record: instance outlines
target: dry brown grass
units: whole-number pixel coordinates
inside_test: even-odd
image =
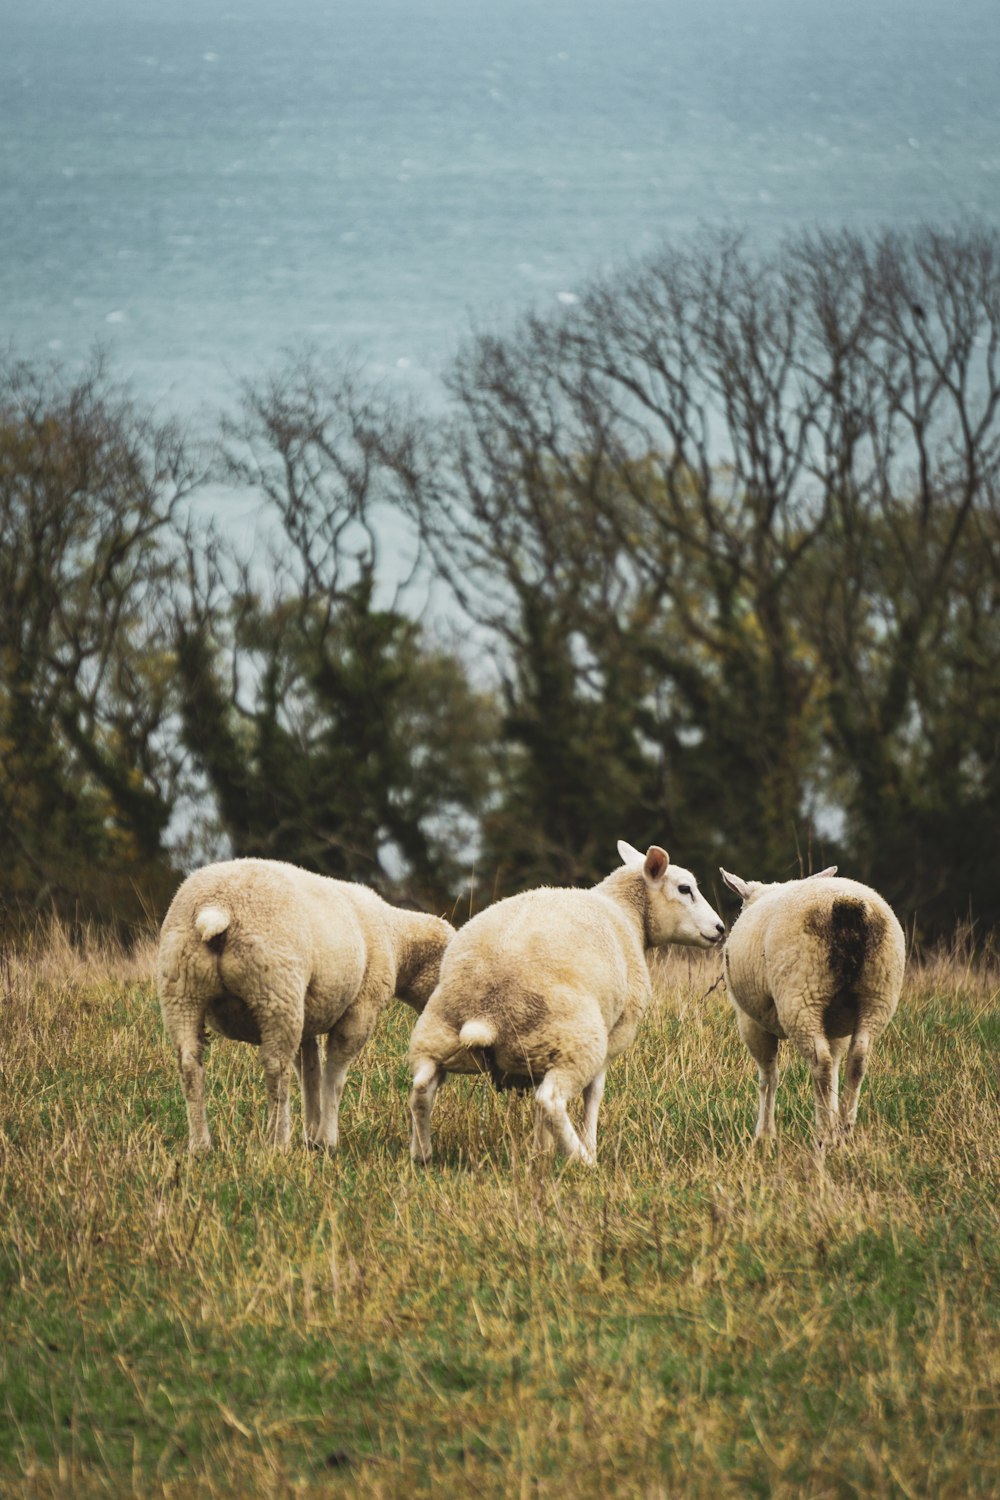
[[[133,957],[93,940],[80,951],[58,933],[0,961],[0,1284],[6,1340],[0,1358],[0,1493],[13,1496],[572,1495],[968,1496],[1000,1492],[997,1195],[997,980],[994,970],[955,953],[911,971],[897,1020],[876,1051],[854,1141],[820,1165],[810,1149],[811,1098],[805,1069],[790,1063],[779,1094],[779,1147],[767,1154],[750,1143],[757,1087],[720,990],[705,997],[718,963],[675,956],[660,969],[658,1003],[632,1053],[613,1068],[601,1120],[598,1170],[544,1171],[531,1161],[528,1105],[469,1080],[448,1084],[434,1114],[439,1163],[422,1174],[408,1164],[404,1054],[408,1012],[390,1014],[347,1085],[340,1156],[276,1155],[262,1145],[263,1087],[252,1048],[215,1042],[209,1058],[210,1114],[220,1148],[207,1160],[188,1161],[181,1096],[154,1002],[151,948]]]

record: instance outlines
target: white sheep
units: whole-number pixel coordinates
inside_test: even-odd
[[[369,1037],[380,1009],[393,994],[420,1011],[437,981],[441,955],[454,930],[444,919],[394,908],[366,887],[321,876],[282,862],[248,858],[213,864],[194,872],[178,889],[162,925],[158,956],[158,989],[164,1023],[176,1052],[188,1115],[190,1151],[198,1152],[212,1147],[205,1114],[203,1050],[205,1023],[228,1038],[259,1044],[269,1103],[269,1139],[284,1147],[290,1138],[289,1087],[293,1059],[302,1083],[306,1142],[329,1150],[337,1147],[339,1103],[349,1065]],[[319,1037],[327,1036],[325,1067],[320,1058]]]
[[[413,1073],[411,1157],[422,1165],[431,1159],[430,1118],[436,1090],[449,1072],[488,1072],[496,1086],[535,1091],[535,1148],[547,1151],[555,1138],[568,1157],[592,1165],[596,1159],[597,1119],[608,1063],[632,1042],[652,992],[645,950],[672,942],[709,949],[723,938],[724,926],[687,871],[671,865],[664,849],[652,845],[644,856],[623,841],[617,846],[624,864],[592,889],[539,888],[505,899],[480,912],[459,931],[445,953],[439,982],[415,1026],[408,1056]],[[582,1141],[569,1119],[566,1101],[582,1091],[585,1102]]]
[[[818,1146],[830,1145],[853,1129],[870,1047],[891,1020],[899,1001],[905,961],[905,939],[896,915],[881,896],[866,885],[836,876],[836,866],[804,879],[770,884],[746,881],[722,869],[723,880],[745,903],[726,941],[723,961],[726,985],[743,1040],[758,1066],[760,1095],[755,1137],[773,1137],[779,1039],[789,1038],[810,1065],[813,1082]],[[846,1052],[844,1095],[838,1109],[839,1069]]]

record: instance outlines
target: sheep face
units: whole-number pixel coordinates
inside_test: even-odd
[[[645,856],[623,841],[618,842],[619,853],[627,868],[641,870],[646,889],[646,943],[648,947],[678,944],[710,949],[724,938],[724,926],[719,916],[700,892],[695,877],[687,870],[670,863],[668,854],[659,846],[650,846]]]

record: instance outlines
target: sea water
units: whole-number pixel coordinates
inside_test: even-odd
[[[334,360],[349,351],[375,375],[426,392],[470,327],[503,327],[521,310],[570,303],[588,280],[708,223],[742,227],[763,241],[808,225],[902,226],[974,216],[1000,222],[1000,6],[985,0],[530,0],[170,0],[4,0],[0,8],[0,345],[30,359],[79,363],[96,344],[106,348],[112,368],[163,413],[202,414],[227,405],[240,385],[307,344]]]

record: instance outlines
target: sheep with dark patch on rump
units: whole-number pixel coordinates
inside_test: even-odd
[[[814,1091],[817,1141],[823,1148],[853,1130],[870,1049],[894,1015],[902,989],[906,939],[889,904],[871,887],[836,875],[836,866],[805,879],[774,883],[748,882],[722,869],[724,882],[744,900],[724,949],[724,979],[743,1040],[758,1066],[760,1095],[755,1137],[773,1136],[779,1040],[790,1039],[811,1068]],[[840,1064],[845,1058],[843,1098],[838,1102]]]

